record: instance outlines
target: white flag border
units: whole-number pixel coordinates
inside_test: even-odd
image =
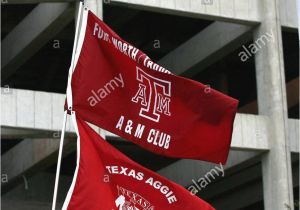
[[[80,28],[80,32],[78,34],[78,30],[75,34],[74,46],[73,51],[70,69],[69,68],[69,73],[67,89],[67,99],[68,109],[71,110],[72,110],[73,103],[72,96],[72,91],[71,86],[72,76],[75,68],[78,62],[79,57],[82,49],[86,31],[88,15],[88,11],[89,11],[87,7],[84,7],[83,10],[82,15]],[[80,10],[79,13],[76,27],[78,28],[80,23]],[[80,35],[79,36],[79,37],[76,36]]]

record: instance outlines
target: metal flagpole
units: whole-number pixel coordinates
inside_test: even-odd
[[[59,178],[60,170],[62,155],[63,146],[64,142],[64,138],[66,123],[67,115],[67,111],[64,112],[63,124],[61,136],[60,141],[59,150],[57,166],[56,173],[55,181],[54,192],[52,206],[52,210],[55,210],[56,206],[57,195],[58,187]]]
[[[52,206],[52,210],[55,210],[56,208],[57,195],[58,189],[59,179],[61,164],[62,156],[64,141],[65,130],[66,126],[67,116],[67,109],[64,113],[63,123],[60,141],[58,157],[56,172],[55,182],[53,198]],[[83,8],[83,0],[80,0],[79,6],[78,15],[76,23],[75,35],[73,47],[71,63],[69,71],[68,82],[67,95],[69,95],[68,92],[69,86],[71,83],[70,79],[71,80],[74,67],[74,62],[77,45],[78,37],[80,22],[81,17]],[[72,107],[68,107],[69,110],[73,108]]]

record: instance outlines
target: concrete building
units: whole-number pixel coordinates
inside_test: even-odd
[[[299,52],[298,29],[296,0],[102,0],[86,0],[89,7],[123,38],[142,50],[157,62],[176,74],[191,78],[223,92],[240,100],[239,111],[235,121],[231,152],[225,170],[224,176],[211,176],[208,184],[199,189],[197,195],[209,202],[219,210],[287,210],[299,209]],[[63,107],[73,42],[77,3],[71,0],[2,0],[1,9],[2,38],[1,69],[2,76],[1,81],[1,164],[2,210],[25,209],[35,210],[50,209],[52,200],[58,147],[63,115]],[[107,132],[101,131],[109,142],[136,161],[187,188],[198,182],[210,172],[216,165],[200,161],[169,159],[152,154]],[[75,168],[75,138],[74,129],[68,124],[58,197],[58,207],[63,202]]]

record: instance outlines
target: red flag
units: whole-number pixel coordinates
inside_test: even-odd
[[[178,76],[172,74],[167,70],[153,62],[143,52],[124,41],[106,25],[91,12],[88,12],[87,22],[82,41],[79,45],[80,53],[71,81],[73,104],[72,109],[83,119],[133,142],[153,152],[170,157],[196,159],[209,161],[217,163],[225,163],[229,152],[234,118],[236,113],[238,101],[198,82]]]
[[[110,210],[114,209],[127,210],[165,210],[169,209],[178,210],[186,209],[193,210],[213,210],[214,208],[204,201],[193,195],[184,188],[141,166],[124,155],[104,140],[92,129],[83,121],[73,115],[73,120],[77,121],[78,149],[78,160],[75,175],[64,205],[63,209],[74,210]]]

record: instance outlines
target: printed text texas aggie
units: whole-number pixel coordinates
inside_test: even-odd
[[[202,210],[215,210],[208,203],[193,195],[181,186],[141,166],[130,159],[116,149],[103,139],[85,122],[79,118],[75,118],[75,112],[72,116],[77,136],[77,164],[74,177],[66,199],[63,206],[63,210],[110,210],[114,209],[125,210],[165,210],[169,209],[176,210],[180,210],[184,209],[191,210],[197,209]]]

